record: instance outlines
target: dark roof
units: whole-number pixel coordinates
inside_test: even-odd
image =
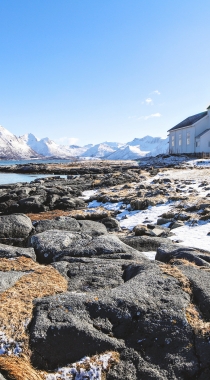
[[[198,138],[199,138],[205,134],[209,131],[210,131],[210,129],[206,129],[205,131],[201,133],[197,136],[195,137]]]
[[[189,117],[184,120],[169,130],[170,131],[177,129],[179,129],[189,126],[193,125],[195,123],[207,115],[208,112],[206,111],[200,113]]]

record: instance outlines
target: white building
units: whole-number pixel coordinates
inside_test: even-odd
[[[206,111],[200,113],[189,117],[184,120],[169,130],[169,154],[176,153],[174,154],[185,153],[210,153],[210,105]]]

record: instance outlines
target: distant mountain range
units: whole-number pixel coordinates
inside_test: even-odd
[[[0,159],[14,159],[18,160],[22,159],[49,158],[54,158],[69,159],[74,157],[87,159],[88,158],[98,158],[110,160],[128,160],[136,159],[143,156],[155,156],[159,154],[168,152],[168,138],[164,139],[157,137],[146,136],[142,138],[137,138],[125,144],[116,142],[105,142],[95,145],[89,144],[82,147],[75,145],[66,146],[57,144],[48,138],[38,139],[31,133],[18,137],[17,137],[0,125]]]

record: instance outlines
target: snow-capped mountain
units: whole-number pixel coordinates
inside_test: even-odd
[[[10,132],[6,129],[4,127],[0,126],[0,158],[3,159],[17,159],[15,160],[24,159],[37,158],[41,158],[44,156],[42,156],[29,147],[22,139],[17,137]]]
[[[90,158],[104,158],[110,160],[121,160],[136,159],[145,156],[156,156],[156,155],[168,152],[168,138],[164,139],[159,137],[146,136],[142,138],[137,138],[125,144],[114,142],[106,142],[94,145],[93,144],[89,144],[82,147],[77,145],[64,146],[56,144],[56,143],[47,137],[45,138],[39,139],[31,133],[23,135],[22,137],[17,137],[7,130],[0,126],[0,159],[23,159],[51,157],[69,159],[74,157],[87,159]]]
[[[165,154],[169,152],[169,138],[164,138],[166,139],[161,139],[158,145],[156,145],[156,147],[150,151],[151,152],[146,155],[148,156],[155,156],[159,154]]]
[[[101,143],[107,145],[110,147],[116,150],[116,149],[120,148],[120,147],[125,145],[125,144],[117,142],[106,142],[108,141]]]
[[[39,154],[41,154],[46,157],[67,158],[71,158],[73,154],[71,153],[75,150],[73,149],[69,149],[65,146],[59,145],[57,144],[53,141],[48,138],[48,137],[40,139],[36,138],[33,134],[29,133],[22,136],[21,139],[29,146],[35,151]]]
[[[153,137],[148,135],[142,138],[136,138],[126,144],[127,145],[135,146],[139,146],[142,152],[143,151],[153,151],[159,147],[163,145],[165,146],[165,143],[169,141],[168,140],[167,138],[164,139],[160,137]]]
[[[159,154],[166,153],[168,152],[168,138],[164,139],[163,139],[159,137],[145,136],[146,137],[140,138],[141,139],[136,138],[130,142],[121,147],[113,153],[108,156],[107,159],[110,160],[121,160],[136,159],[145,156],[155,156]]]
[[[131,160],[136,159],[140,157],[145,156],[145,154],[150,153],[148,152],[142,152],[138,146],[134,146],[127,145],[120,147],[120,148],[108,156],[106,159],[111,160]]]
[[[72,157],[79,157],[84,153],[91,147],[93,146],[93,144],[89,144],[87,145],[83,147],[82,147],[75,145],[71,145],[68,147],[68,151],[69,151]]]
[[[99,144],[97,144],[88,149],[86,152],[81,155],[81,157],[90,157],[103,158],[109,155],[114,152],[115,152],[116,149],[114,149],[107,144],[103,143]]]

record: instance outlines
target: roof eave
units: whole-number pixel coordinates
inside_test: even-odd
[[[187,126],[181,127],[174,129],[173,130],[174,127],[167,131],[168,132],[173,131],[171,130],[175,131],[183,129],[192,127],[193,126],[198,123],[205,118],[209,117],[208,116],[208,114],[204,116],[203,117],[192,124]]]

